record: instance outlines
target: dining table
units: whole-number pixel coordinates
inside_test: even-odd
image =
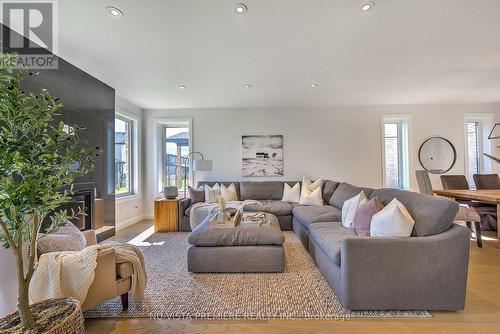
[[[457,190],[448,189],[444,190],[434,190],[435,195],[446,197],[453,200],[473,201],[481,203],[491,204],[496,205],[497,210],[497,247],[500,248],[500,230],[498,227],[500,227],[499,219],[500,217],[500,189],[462,190]]]

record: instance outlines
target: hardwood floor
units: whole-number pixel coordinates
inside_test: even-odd
[[[433,312],[433,317],[425,319],[352,319],[343,321],[327,320],[246,320],[223,321],[215,320],[160,320],[138,319],[102,319],[86,320],[87,333],[149,333],[230,333],[234,334],[265,333],[274,333],[279,334],[290,333],[315,334],[332,333],[396,333],[401,334],[412,333],[451,333],[455,334],[466,333],[500,333],[500,249],[496,247],[495,233],[484,234],[484,245],[482,249],[477,247],[475,240],[471,240],[471,256],[466,307],[464,311],[454,312]],[[125,242],[131,239],[152,226],[152,221],[143,221],[119,232],[114,239]]]

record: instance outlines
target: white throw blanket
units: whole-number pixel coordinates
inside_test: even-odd
[[[139,249],[133,245],[123,244],[117,244],[109,245],[96,245],[90,246],[81,251],[56,252],[43,254],[40,258],[32,280],[30,286],[30,298],[31,302],[37,302],[51,298],[72,297],[83,303],[95,276],[95,269],[97,265],[97,256],[99,251],[114,248],[117,263],[129,262],[133,265],[134,273],[132,276],[132,285],[131,292],[134,297],[139,298],[143,297],[147,281],[147,277],[144,265],[144,259]]]

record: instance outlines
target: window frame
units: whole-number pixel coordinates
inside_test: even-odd
[[[193,122],[192,118],[155,118],[156,130],[156,159],[157,163],[156,184],[156,192],[157,196],[163,195],[163,190],[165,186],[165,169],[166,167],[164,161],[166,154],[166,138],[164,138],[165,128],[170,127],[187,127],[189,130],[189,152],[194,152],[193,131]],[[190,167],[188,180],[190,184],[193,180],[194,173]],[[183,193],[183,189],[179,189],[179,194],[181,197]]]
[[[483,154],[483,149],[481,131],[482,126],[480,121],[474,120],[466,120],[465,124],[466,126],[466,155],[465,153],[466,159],[466,166],[467,174],[468,179],[471,173],[469,168],[469,164],[471,157],[469,154],[470,145],[469,140],[469,132],[468,125],[472,123],[475,124],[476,146],[476,158],[477,160],[476,165],[477,173],[481,173],[484,169],[484,164],[482,160]],[[469,182],[474,180],[469,179]]]
[[[491,154],[492,150],[492,143],[487,138],[494,122],[494,114],[490,113],[466,113],[464,116],[464,170],[470,186],[473,190],[475,187],[474,180],[468,176],[470,175],[469,162],[470,158],[469,153],[468,128],[468,123],[478,123],[478,130],[477,128],[478,138],[477,142],[478,150],[478,162],[479,168],[478,173],[493,173],[493,168],[492,161],[483,155],[484,153]]]
[[[136,120],[117,112],[115,115],[115,123],[117,119],[126,122],[129,126],[129,132],[128,136],[129,142],[129,149],[128,153],[129,163],[129,191],[124,193],[116,194],[116,181],[117,171],[115,170],[114,178],[115,180],[113,187],[113,193],[117,199],[123,198],[135,195],[137,194],[135,180],[136,182],[136,172],[137,168],[136,163],[136,144],[137,120]],[[116,148],[116,142],[115,144],[115,150]]]
[[[385,130],[385,124],[398,124],[398,189],[411,190],[410,172],[412,169],[412,144],[411,119],[411,115],[401,114],[381,114],[381,143],[382,187],[387,187],[386,169]]]

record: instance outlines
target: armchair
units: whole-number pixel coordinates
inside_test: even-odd
[[[133,268],[131,263],[123,263],[117,264],[114,249],[106,249],[99,252],[97,259],[97,265],[95,271],[95,277],[93,282],[89,289],[85,300],[82,306],[83,312],[108,300],[120,296],[123,308],[128,309],[128,294],[131,288],[131,283],[133,272]],[[87,247],[97,243],[95,231],[90,230],[83,232],[87,242]]]
[[[107,249],[99,252],[97,259],[97,265],[95,271],[95,278],[89,289],[85,300],[82,306],[82,310],[87,310],[108,300],[120,296],[124,310],[128,308],[128,294],[131,288],[131,282],[133,271],[133,266],[129,263],[123,263],[117,264],[114,249]],[[10,271],[0,271],[0,276],[2,283],[0,286],[0,317],[16,310],[17,290],[17,280],[14,272]],[[0,247],[0,266],[1,268],[14,266],[14,258],[9,250]],[[96,245],[97,241],[95,231],[90,230],[88,231],[83,231],[86,241],[86,246]],[[27,252],[27,246],[25,251]]]

